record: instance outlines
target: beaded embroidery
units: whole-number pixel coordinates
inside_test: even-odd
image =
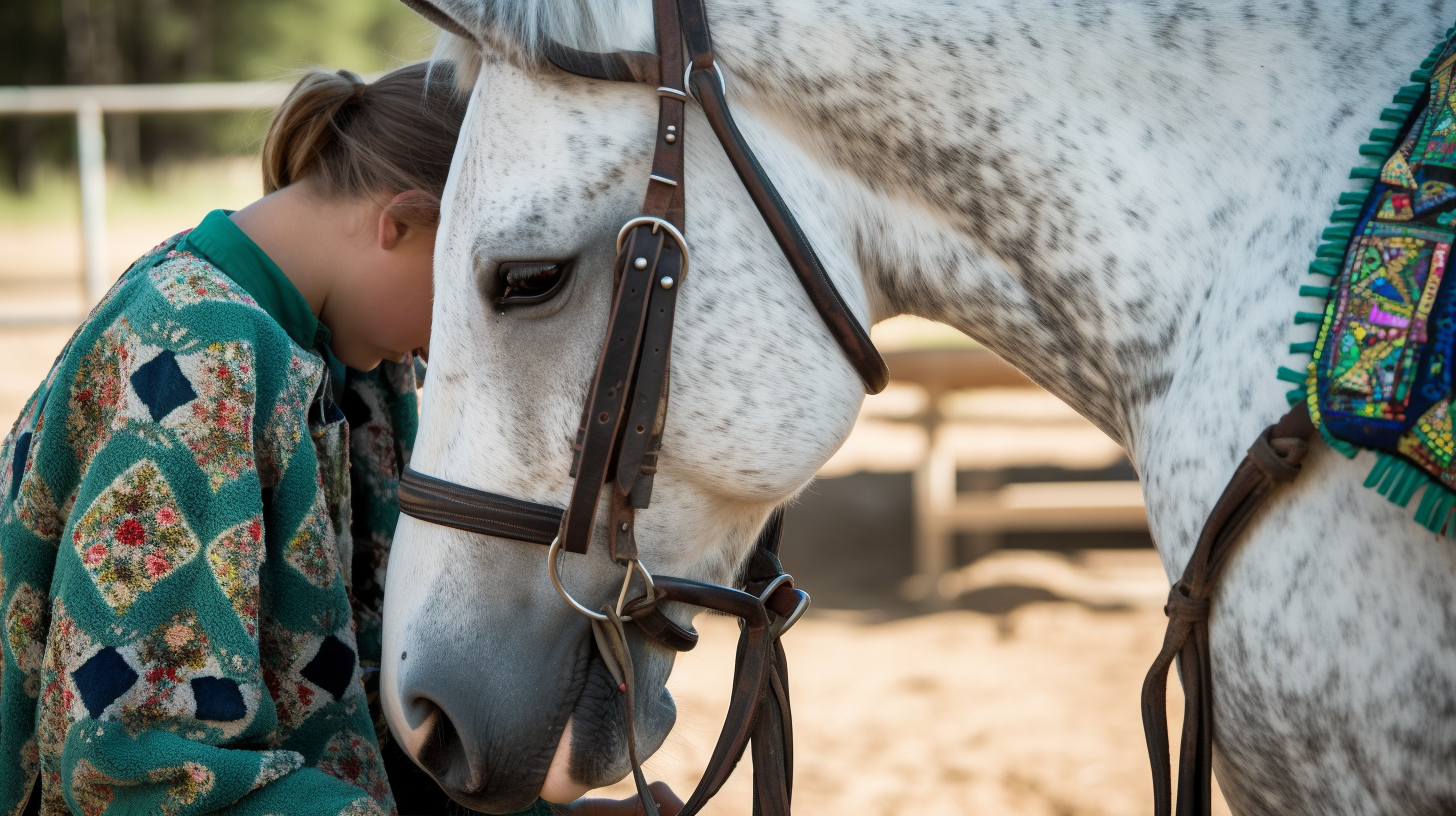
[[[1447,273],[1456,236],[1456,33],[1455,27],[1410,78],[1418,84],[1402,88],[1381,118],[1400,127],[1375,129],[1360,154],[1382,162],[1380,168],[1356,167],[1350,177],[1370,183],[1368,191],[1343,194],[1309,272],[1333,278],[1330,287],[1302,286],[1300,294],[1325,298],[1323,314],[1298,313],[1295,322],[1321,324],[1315,342],[1292,345],[1291,352],[1312,354],[1304,372],[1281,368],[1280,378],[1303,386],[1288,393],[1291,403],[1305,401],[1315,424],[1331,447],[1352,458],[1361,448],[1375,450],[1378,459],[1366,483],[1403,507],[1425,486],[1415,518],[1429,529],[1456,537],[1452,514],[1456,504],[1456,435],[1453,431],[1451,354],[1456,353],[1456,304]]]

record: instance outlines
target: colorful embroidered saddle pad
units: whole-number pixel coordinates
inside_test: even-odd
[[[1326,298],[1324,314],[1300,313],[1295,322],[1320,322],[1319,334],[1313,344],[1296,344],[1290,351],[1312,354],[1306,372],[1281,369],[1280,376],[1304,386],[1289,393],[1291,402],[1304,399],[1325,441],[1348,456],[1369,448],[1380,455],[1366,483],[1403,507],[1425,486],[1415,517],[1428,528],[1456,537],[1452,514],[1456,501],[1456,439],[1453,435],[1453,357],[1456,353],[1456,273],[1448,273],[1456,230],[1456,40],[1451,29],[1443,42],[1411,77],[1416,84],[1403,88],[1381,118],[1396,127],[1375,130],[1360,153],[1382,164],[1378,167],[1358,167],[1350,176],[1368,181],[1370,190],[1343,194],[1310,273],[1333,277],[1331,286],[1303,286],[1301,294]]]

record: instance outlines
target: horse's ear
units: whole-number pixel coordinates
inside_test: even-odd
[[[445,31],[472,42],[480,43],[481,39],[479,9],[464,0],[402,0],[403,3]]]

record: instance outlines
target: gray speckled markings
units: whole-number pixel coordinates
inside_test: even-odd
[[[1362,140],[1394,90],[1456,16],[1456,0],[1187,3],[1180,0],[966,0],[901,4],[872,0],[709,0],[709,14],[740,124],[857,314],[867,322],[906,312],[955,324],[1059,395],[1125,445],[1144,481],[1152,530],[1170,577],[1180,572],[1201,521],[1254,434],[1282,413],[1284,348],[1313,332],[1290,325],[1298,283]],[[654,133],[656,103],[651,91],[567,77],[530,59],[543,33],[584,46],[643,47],[651,28],[645,0],[441,0],[437,5],[487,43],[453,50],[479,64],[469,120],[457,154],[438,248],[434,356],[414,466],[439,477],[540,502],[565,504],[571,439],[607,317],[611,236],[638,206]],[[1236,814],[1456,814],[1456,550],[1359,485],[1370,462],[1314,451],[1298,485],[1282,492],[1250,530],[1217,598],[1212,627],[1219,780]],[[770,508],[795,496],[849,433],[861,398],[860,384],[805,299],[704,123],[693,110],[686,125],[688,225],[695,266],[680,294],[669,424],[653,504],[637,521],[644,559],[656,571],[720,582],[731,578]],[[403,520],[391,559],[383,692],[392,727],[411,751],[425,738],[422,699],[444,712],[466,737],[456,793],[483,802],[487,791],[534,791],[561,776],[596,785],[626,772],[619,741],[584,665],[585,635],[562,621],[536,552]],[[499,315],[484,296],[499,261],[572,257],[578,266],[568,291],[549,304]],[[567,565],[582,594],[610,592],[617,573],[602,557]],[[658,698],[637,724],[643,745],[659,742],[672,723],[670,704]],[[547,772],[567,717],[575,718],[569,768]],[[661,686],[671,659],[644,646],[641,664]],[[565,645],[545,653],[520,646],[534,641]]]

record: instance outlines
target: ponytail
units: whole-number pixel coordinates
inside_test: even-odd
[[[273,118],[263,145],[263,178],[265,195],[306,178],[313,178],[323,194],[338,198],[418,192],[395,205],[395,216],[409,225],[430,226],[438,223],[440,200],[465,111],[465,100],[456,92],[452,64],[437,62],[431,66],[421,63],[398,69],[369,84],[350,71],[312,71],[298,82]]]

